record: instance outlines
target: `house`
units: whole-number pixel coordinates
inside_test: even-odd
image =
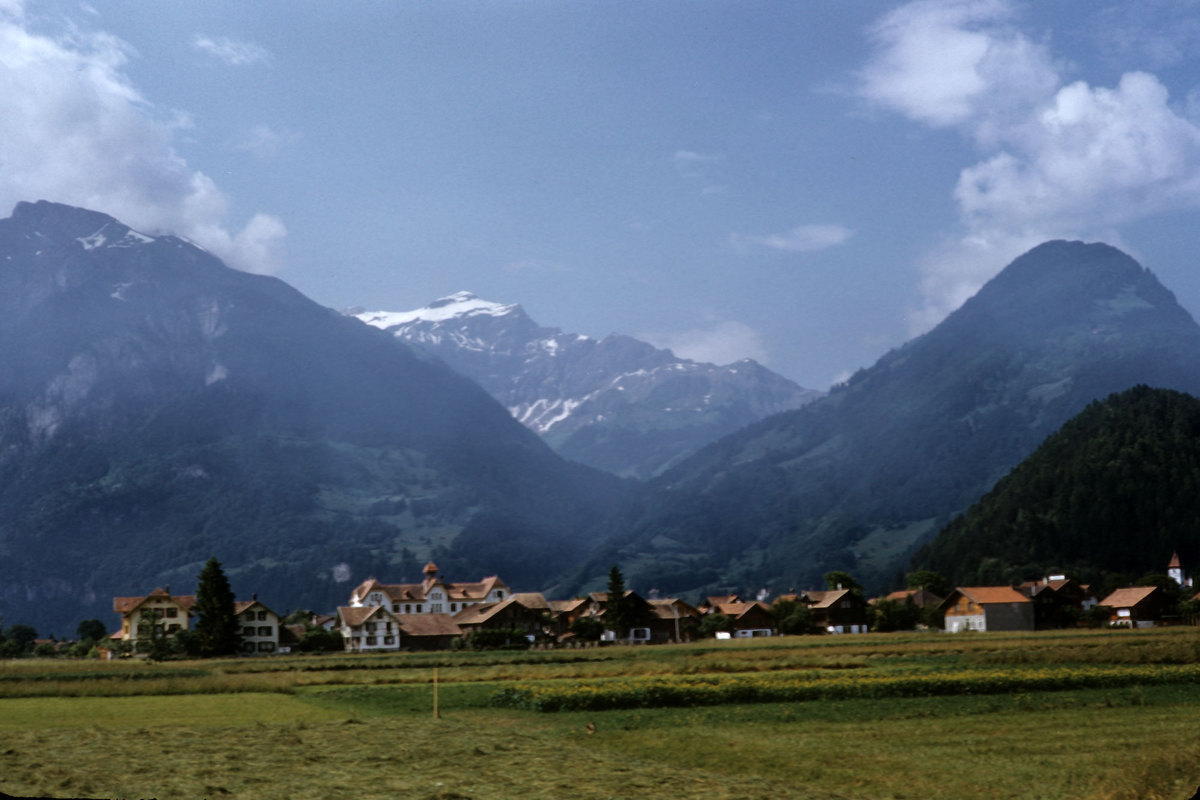
[[[344,606],[337,609],[337,630],[342,634],[344,647],[347,652],[365,652],[392,651],[400,649],[400,629],[397,617],[381,604],[369,606]]]
[[[235,601],[235,614],[241,633],[241,653],[248,655],[256,654],[261,655],[276,653],[280,650],[282,630],[281,619],[278,614],[267,607],[254,596],[251,601]]]
[[[946,632],[970,631],[1031,631],[1035,629],[1033,601],[1010,586],[987,586],[983,587],[958,587],[938,606],[943,611]]]
[[[700,614],[699,610],[678,598],[658,598],[649,601],[653,616],[650,620],[650,642],[658,643],[691,641],[696,631],[696,624]]]
[[[499,602],[510,594],[508,586],[495,575],[476,582],[460,583],[445,582],[439,578],[437,565],[430,561],[423,569],[424,578],[421,583],[397,584],[384,584],[371,577],[352,591],[349,607],[383,606],[396,616],[412,614],[454,614],[472,605]]]
[[[154,590],[146,596],[130,597],[113,597],[113,611],[121,615],[121,629],[109,638],[126,642],[137,648],[139,641],[145,642],[156,632],[161,635],[170,636],[177,632],[189,629],[196,601],[195,595],[172,596],[168,586]]]
[[[399,646],[407,650],[442,650],[451,648],[455,639],[462,636],[462,631],[449,614],[398,615],[396,619],[400,632]]]
[[[1099,605],[1112,609],[1109,623],[1110,627],[1130,627],[1134,628],[1153,627],[1161,621],[1167,605],[1167,598],[1158,586],[1139,586],[1117,589],[1101,600]]]
[[[829,590],[810,590],[803,593],[800,597],[808,606],[812,614],[814,627],[828,633],[866,633],[868,629],[867,614],[867,602],[860,594],[850,589],[838,588]]]
[[[710,606],[710,613],[721,613],[731,620],[730,630],[735,638],[748,638],[773,635],[775,630],[774,617],[769,607],[758,601],[739,601],[735,602],[720,602]],[[710,598],[718,600],[721,598]]]
[[[548,636],[553,625],[551,606],[540,593],[515,593],[498,602],[468,606],[453,617],[454,623],[461,629],[462,635],[468,638],[478,630],[519,630],[532,640]]]
[[[1050,575],[1040,580],[1024,582],[1016,587],[1017,591],[1029,598],[1034,603],[1035,625],[1037,630],[1072,627],[1077,624],[1083,613],[1097,604],[1088,584],[1084,584],[1063,575]]]
[[[917,608],[936,607],[941,604],[944,598],[935,594],[924,587],[913,589],[897,590],[877,599],[901,603],[912,602]]]

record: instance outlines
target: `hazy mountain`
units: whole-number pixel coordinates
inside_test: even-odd
[[[1113,573],[1129,581],[1150,572],[1162,573],[1172,553],[1178,553],[1186,564],[1197,564],[1200,545],[1200,398],[1178,392],[1139,386],[1089,405],[1037,448],[964,515],[958,517],[914,556],[914,567],[937,570],[960,585],[1003,583],[1069,570],[1096,582]]]
[[[467,580],[498,572],[509,582],[533,589],[545,574],[573,563],[588,549],[579,525],[616,501],[623,486],[613,477],[563,461],[476,385],[435,360],[419,356],[392,337],[319,306],[277,279],[238,272],[180,238],[139,234],[104,214],[42,202],[18,205],[10,219],[0,220],[0,612],[8,622],[31,622],[45,633],[71,634],[79,617],[96,616],[112,624],[111,596],[142,593],[169,582],[174,591],[192,591],[201,563],[211,555],[223,560],[236,591],[253,592],[283,613],[300,603],[329,608],[367,574],[414,579],[431,554],[445,573]]]
[[[609,523],[610,545],[597,554],[570,586],[593,580],[614,560],[626,564],[633,587],[675,591],[703,586],[815,586],[828,568],[847,569],[870,584],[883,584],[905,565],[911,551],[982,495],[1049,435],[1093,400],[1141,383],[1196,393],[1200,388],[1200,328],[1150,272],[1121,252],[1104,244],[1048,242],[1021,256],[932,331],[891,352],[816,403],[755,424],[711,446],[666,473],[647,490],[635,508]]]
[[[657,474],[708,443],[771,414],[799,407],[822,393],[802,388],[749,359],[725,366],[689,361],[628,336],[614,335],[598,340],[537,325],[519,305],[501,305],[461,292],[439,300],[420,310],[405,312],[350,311],[366,323],[393,333],[397,338],[434,355],[477,382],[564,457],[621,475],[644,478]]]

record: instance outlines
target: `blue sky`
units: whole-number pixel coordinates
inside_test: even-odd
[[[103,210],[146,232],[170,231],[187,236],[241,268],[276,274],[326,306],[405,310],[462,289],[499,302],[519,302],[540,323],[599,337],[614,332],[640,336],[689,357],[724,362],[751,356],[808,387],[825,388],[934,324],[1011,259],[1045,238],[1108,240],[1141,259],[1194,314],[1200,312],[1200,279],[1195,258],[1200,200],[1200,3],[970,0],[912,2],[604,1],[180,3],[110,0],[97,4],[0,0],[0,210],[22,199],[49,199]]]

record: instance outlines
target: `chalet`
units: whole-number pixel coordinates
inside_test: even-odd
[[[917,608],[936,607],[940,605],[945,598],[938,596],[924,587],[913,589],[897,590],[877,599],[901,603],[912,602]]]
[[[650,641],[656,643],[690,641],[696,629],[696,622],[700,615],[699,610],[684,601],[673,598],[658,598],[649,601],[653,616],[650,620]]]
[[[369,652],[398,650],[400,646],[400,630],[397,617],[381,604],[368,606],[344,606],[337,609],[337,629],[342,635],[346,652]]]
[[[1095,606],[1097,602],[1088,585],[1062,575],[1050,575],[1040,580],[1024,582],[1016,587],[1017,591],[1029,598],[1034,604],[1035,626],[1038,630],[1071,627],[1077,623],[1083,612]]]
[[[254,596],[251,601],[235,601],[235,614],[241,633],[241,653],[248,655],[263,655],[275,653],[280,650],[282,630],[281,619],[278,614],[267,607]]]
[[[154,590],[146,596],[132,597],[114,597],[113,602],[114,612],[121,615],[121,630],[113,634],[112,639],[128,642],[136,648],[139,640],[146,641],[155,632],[169,636],[179,631],[189,629],[196,599],[194,595],[176,596],[171,595],[167,586]]]
[[[498,602],[510,594],[507,585],[494,575],[477,582],[461,583],[445,582],[439,578],[437,565],[430,561],[423,569],[424,579],[421,583],[409,584],[384,584],[371,577],[352,591],[349,607],[385,607],[396,616],[412,614],[455,614],[463,609],[473,605]]]
[[[747,638],[773,635],[775,628],[774,617],[769,607],[758,601],[740,601],[736,602],[720,602],[710,606],[710,613],[721,613],[731,620],[731,632],[735,638]]]
[[[454,639],[462,637],[462,631],[449,614],[397,615],[396,619],[400,632],[399,646],[407,650],[443,650],[452,648]]]
[[[547,628],[552,626],[550,605],[540,593],[515,593],[496,603],[472,605],[454,615],[453,620],[467,639],[476,631],[488,629],[518,630],[528,637],[543,638],[548,635]]]
[[[958,587],[938,606],[943,611],[946,631],[955,632],[970,630],[979,631],[1032,631],[1035,627],[1033,603],[1030,599],[1009,586],[989,586],[985,587]]]
[[[1152,627],[1161,622],[1167,603],[1164,592],[1156,586],[1140,586],[1117,589],[1101,600],[1099,605],[1112,609],[1109,623],[1110,627],[1130,627],[1135,628]]]
[[[648,601],[632,590],[625,590],[624,597],[632,609],[630,613],[631,623],[628,635],[628,642],[649,642],[651,633],[650,626],[655,616]],[[601,640],[611,642],[618,641],[618,635],[616,631],[607,628],[609,623],[605,620],[609,605],[609,596],[607,592],[592,592],[585,598],[583,603],[575,607],[574,620],[584,615],[598,618],[607,625]]]
[[[800,598],[807,604],[812,614],[814,627],[829,633],[866,633],[868,629],[867,618],[867,603],[861,595],[849,589],[839,588],[830,590],[815,590],[805,591]]]

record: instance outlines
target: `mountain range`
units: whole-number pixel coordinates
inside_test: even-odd
[[[517,310],[461,295],[443,303],[440,322],[425,311],[380,329],[316,304],[277,279],[238,272],[181,238],[140,233],[99,212],[42,202],[21,204],[0,225],[0,615],[48,633],[69,634],[80,618],[111,616],[111,600],[165,585],[190,593],[203,562],[216,555],[241,595],[255,592],[284,613],[299,604],[326,610],[344,601],[348,588],[369,576],[414,580],[428,558],[456,580],[500,573],[511,586],[562,596],[603,585],[611,564],[620,564],[632,589],[678,593],[814,587],[827,569],[846,569],[871,589],[886,586],[920,548],[1089,403],[1140,384],[1200,395],[1200,327],[1148,270],[1107,244],[1045,243],[1017,259],[933,330],[888,353],[822,398],[748,424],[682,458],[653,447],[615,472],[659,474],[641,483],[567,460],[512,414],[550,422],[577,399],[561,441],[646,436],[671,417],[631,411],[620,396],[639,393],[638,370],[662,372],[660,412],[686,407],[678,426],[706,417],[696,404],[726,378],[625,336],[592,341],[541,328]],[[504,403],[451,367],[458,357],[494,367],[496,382],[513,384]],[[416,348],[394,335],[400,324],[417,334],[459,340]],[[629,420],[610,433],[595,424],[610,404]],[[670,376],[693,374],[701,390],[678,394]],[[578,358],[536,358],[530,349],[590,353]],[[1091,568],[1120,572],[1123,564],[1093,563]]]
[[[1019,257],[931,331],[894,350],[816,402],[753,424],[700,451],[647,485],[636,502],[606,523],[604,545],[565,587],[597,585],[607,564],[625,563],[631,586],[667,591],[770,588],[778,590],[820,586],[823,571],[848,570],[871,588],[892,584],[914,550],[985,493],[1048,436],[1094,400],[1141,383],[1196,394],[1200,388],[1200,327],[1151,273],[1127,255],[1107,245],[1054,240]]]
[[[285,612],[301,603],[327,609],[344,601],[350,586],[372,574],[415,579],[429,557],[455,575],[501,574],[516,585],[535,585],[546,573],[569,568],[589,550],[584,524],[620,502],[626,485],[612,476],[562,460],[474,383],[382,332],[318,305],[279,280],[237,271],[181,238],[144,235],[101,213],[45,202],[19,204],[0,225],[0,610],[6,620],[32,623],[45,633],[69,633],[80,617],[110,618],[112,596],[141,594],[164,584],[189,592],[205,559],[219,557],[236,591],[258,593]]]
[[[679,358],[668,351],[628,336],[615,334],[598,339],[537,325],[519,305],[494,303],[463,292],[437,300],[421,310],[402,312],[350,310],[350,314],[443,361],[482,386],[517,418],[566,458],[622,476],[649,479],[713,441],[772,414],[798,408],[823,393],[803,388],[749,359],[722,366]]]

